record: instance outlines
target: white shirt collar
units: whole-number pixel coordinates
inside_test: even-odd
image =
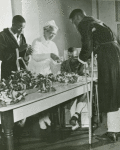
[[[19,46],[20,44],[20,34],[17,38],[17,34],[14,34],[12,30],[11,29],[10,27],[9,29],[10,33],[13,35],[16,40]]]

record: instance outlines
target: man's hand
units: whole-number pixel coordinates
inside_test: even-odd
[[[31,46],[32,45],[28,45],[26,52],[26,54],[27,56],[32,54],[33,50]]]
[[[25,44],[23,46],[22,44],[19,48],[20,53],[21,52],[25,50],[26,50],[26,56],[31,55],[33,51],[31,47],[31,45]]]
[[[23,44],[25,45],[21,45],[19,48],[20,53],[21,52],[27,49],[28,48],[28,44]]]

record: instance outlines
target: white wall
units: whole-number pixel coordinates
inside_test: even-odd
[[[22,0],[10,0],[12,5],[12,12],[13,16],[16,15],[22,15]],[[23,0],[23,1],[24,1],[25,0]]]
[[[33,40],[38,37],[40,36],[39,20],[39,10],[37,2],[37,0],[28,0],[30,1],[26,0],[23,0],[22,3],[22,13],[23,17],[27,20],[26,21],[25,36],[28,43],[31,44],[32,44]]]
[[[113,31],[116,35],[117,33],[117,28],[115,20],[115,0],[110,1],[112,0],[108,1],[99,1],[99,19],[106,23]]]
[[[92,0],[92,16],[98,19],[97,4],[97,0]]]
[[[93,5],[92,10],[92,15],[95,17],[97,17],[97,12],[99,13],[98,16],[99,14],[99,19],[104,22],[104,23],[110,27],[115,34],[116,36],[117,34],[117,23],[119,23],[114,20],[116,20],[115,17],[116,17],[115,10],[115,0],[97,0],[92,0],[92,7]],[[97,7],[97,1],[98,1],[98,10]]]
[[[79,34],[75,28],[73,26],[69,20],[69,15],[72,10],[76,8],[80,8],[85,10],[87,14],[91,16],[92,12],[92,1],[90,0],[10,0],[12,1],[13,13],[15,15],[21,13],[26,20],[26,23],[25,34],[27,42],[30,44],[34,41],[33,40],[41,36],[42,34],[43,25],[48,21],[51,20],[55,20],[55,21],[59,28],[58,34],[54,40],[58,47],[60,55],[64,55],[63,54],[64,49],[67,49],[72,46],[77,47],[81,47],[80,35]]]
[[[4,28],[11,27],[12,21],[12,13],[11,4],[11,0],[0,0],[0,30],[1,32]]]

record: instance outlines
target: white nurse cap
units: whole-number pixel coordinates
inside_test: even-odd
[[[57,31],[58,30],[58,26],[56,24],[54,20],[52,20],[47,22],[46,22],[44,26],[44,29],[49,29],[49,27],[52,27],[54,31],[55,29]]]

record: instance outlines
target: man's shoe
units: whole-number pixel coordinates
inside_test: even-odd
[[[74,131],[80,127],[80,126],[77,121],[75,126],[72,126],[72,131]]]
[[[111,140],[113,142],[117,142],[118,140],[118,134],[113,132],[106,132],[106,133],[100,136],[99,135],[95,138],[97,139],[104,140]]]
[[[80,114],[76,113],[75,113],[70,120],[71,121],[69,121],[72,126],[76,126],[76,124],[79,120],[79,118]]]
[[[95,121],[92,125],[92,128],[95,129],[99,126],[98,125]]]

